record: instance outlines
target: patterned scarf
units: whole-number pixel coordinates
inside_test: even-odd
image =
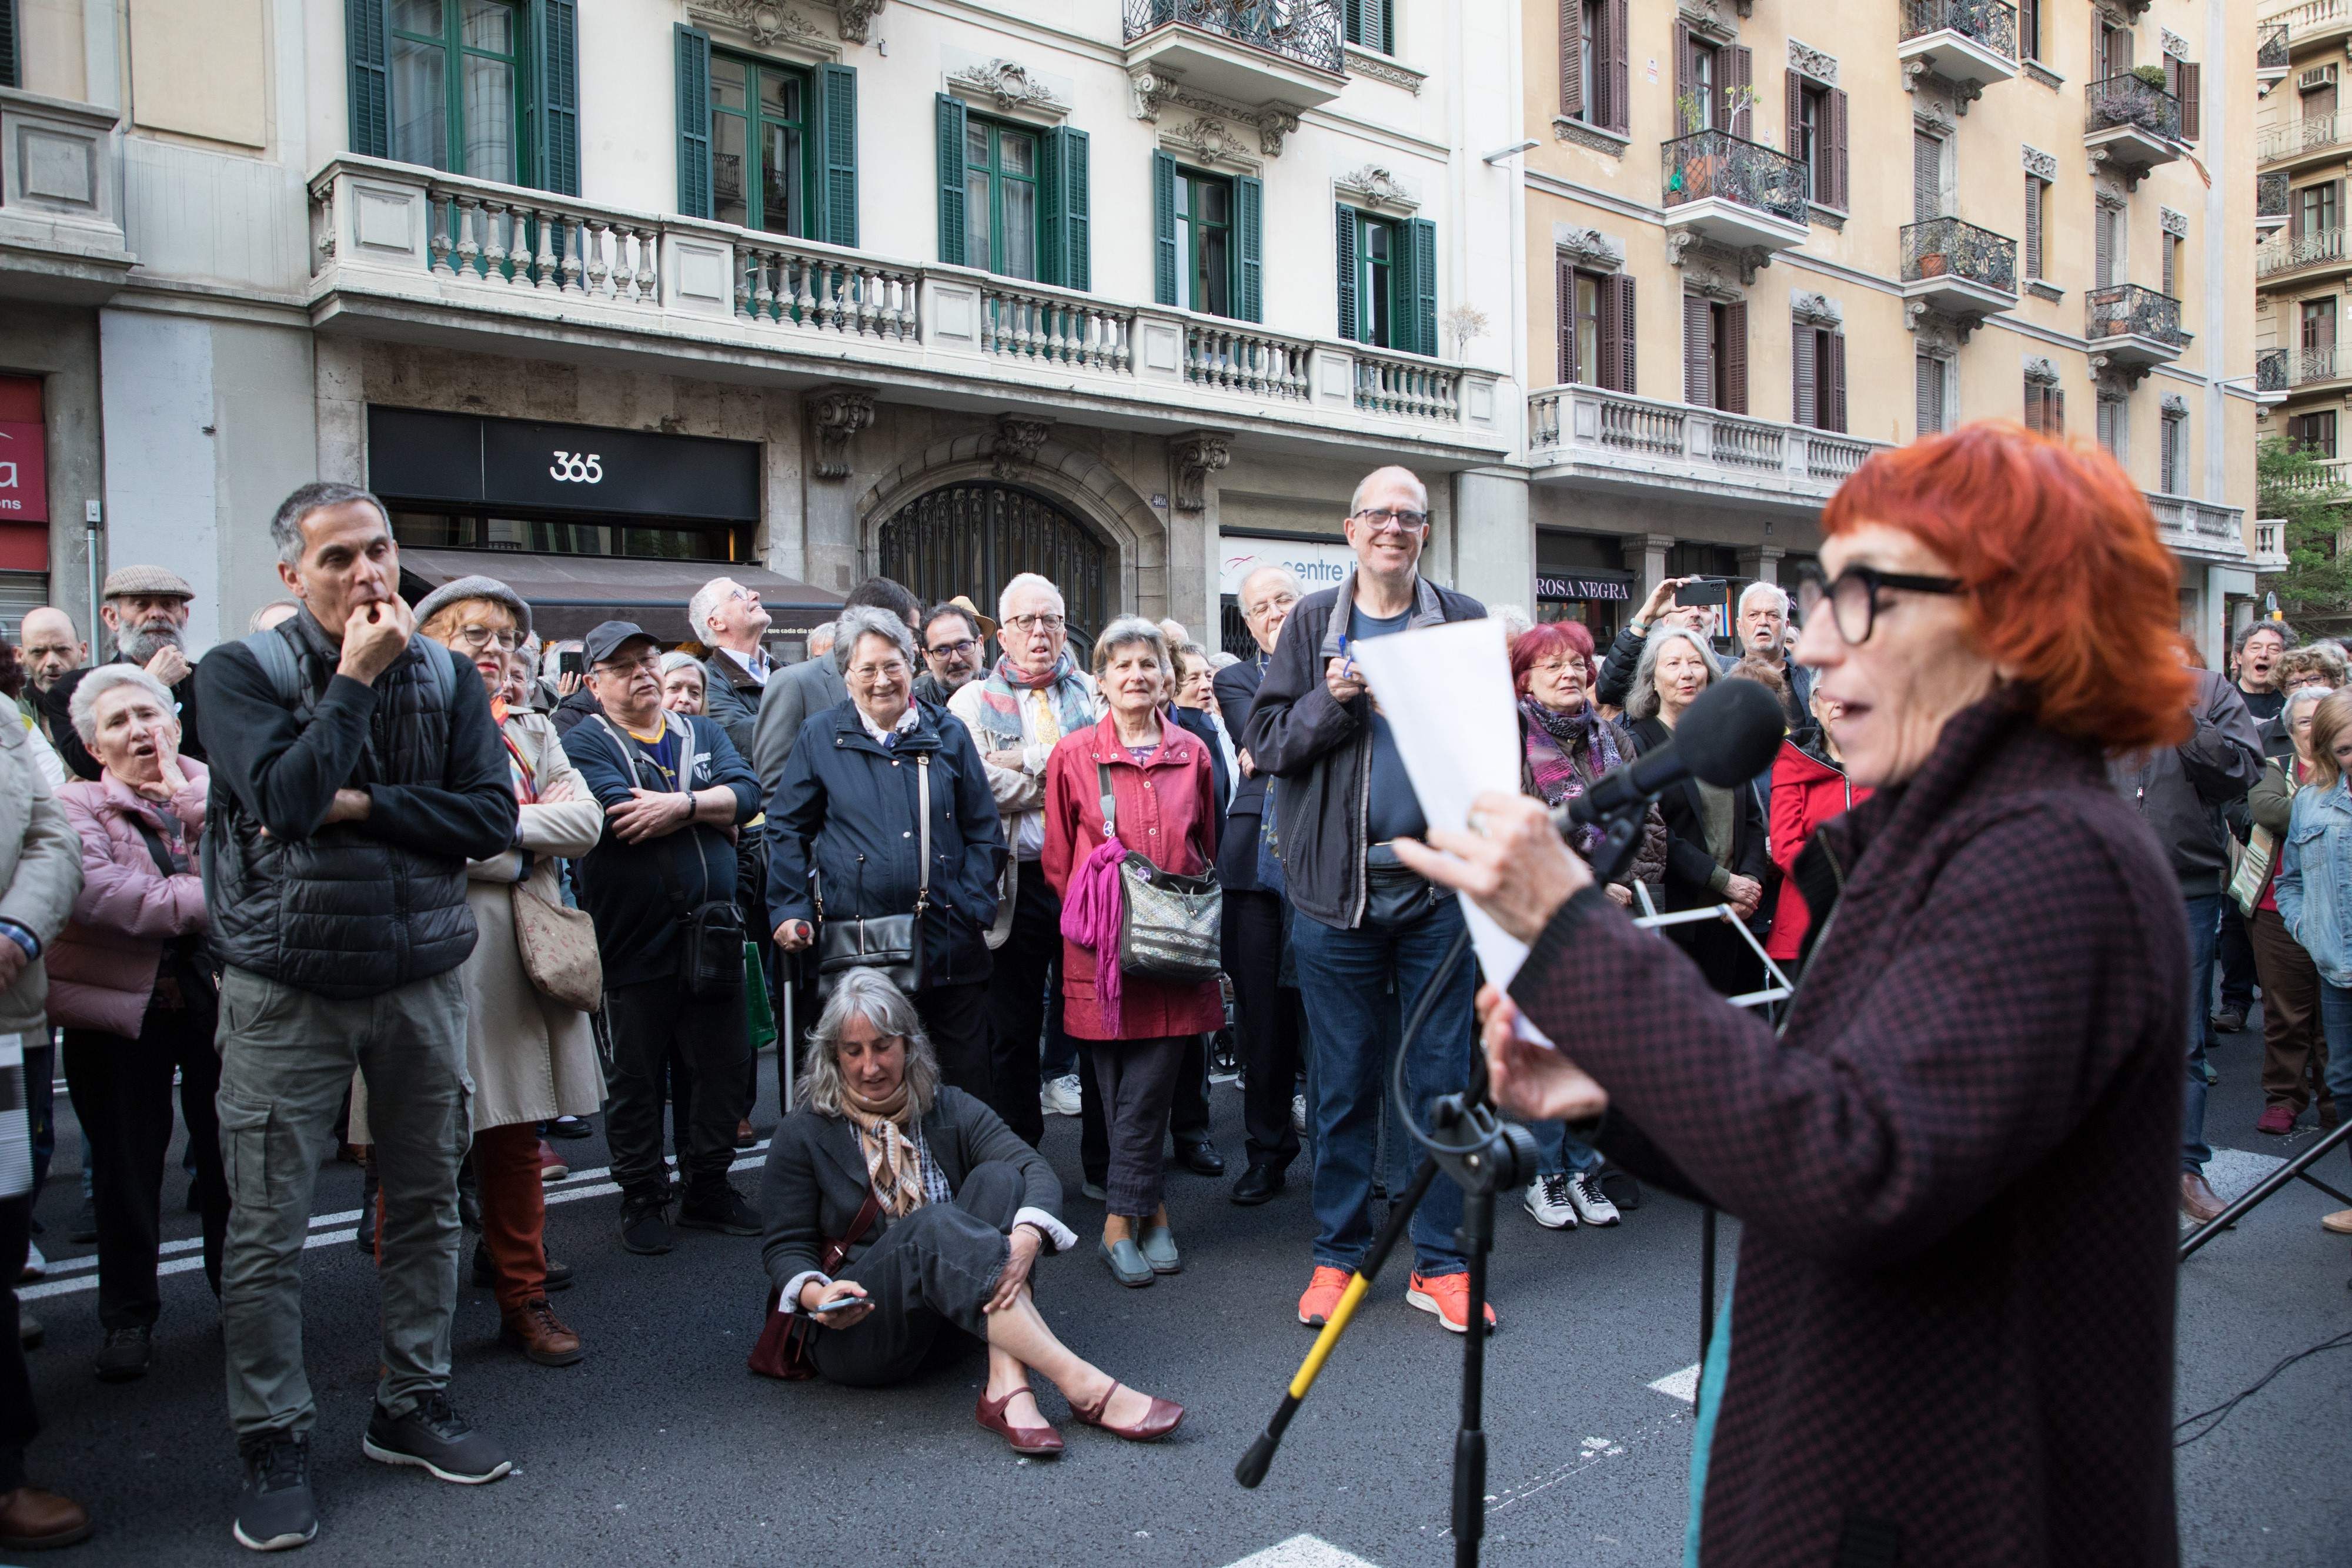
[[[1620,766],[1622,759],[1609,725],[1598,719],[1590,702],[1573,713],[1559,713],[1523,695],[1518,705],[1526,720],[1525,758],[1537,791],[1548,805],[1557,807],[1583,796],[1589,777],[1596,779]],[[1572,846],[1588,857],[1600,841],[1601,829],[1589,826],[1577,831]],[[1587,757],[1587,768],[1580,769],[1574,758],[1580,749]]]
[[[984,681],[980,713],[991,750],[1013,749],[1022,746],[1022,709],[1034,705],[1026,693],[1044,692],[1063,737],[1092,727],[1096,721],[1092,695],[1078,675],[1073,656],[1066,649],[1050,670],[1041,676],[1028,674],[1005,657],[1000,657]]]
[[[842,1092],[844,1112],[857,1131],[871,1186],[886,1214],[900,1218],[924,1205],[927,1197],[923,1154],[914,1128],[910,1092],[903,1077],[892,1094],[880,1101],[867,1101],[845,1082]]]

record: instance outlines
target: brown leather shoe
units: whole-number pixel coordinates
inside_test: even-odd
[[[1036,1458],[1056,1457],[1064,1451],[1063,1439],[1050,1425],[1033,1427],[1013,1426],[1006,1418],[1004,1413],[1009,1402],[1021,1389],[993,1400],[988,1398],[984,1387],[974,1412],[978,1424],[1003,1437],[1016,1455]]]
[[[1149,1407],[1144,1417],[1133,1427],[1116,1427],[1103,1418],[1108,1406],[1121,1385],[1115,1380],[1099,1401],[1088,1409],[1072,1406],[1072,1416],[1082,1423],[1096,1427],[1129,1441],[1150,1442],[1159,1440],[1173,1431],[1185,1415],[1182,1406],[1148,1395]]]
[[[2226,1206],[2218,1197],[2201,1173],[2183,1172],[2180,1183],[2180,1198],[2182,1214],[2200,1225],[2210,1222],[2222,1213]]]
[[[94,1527],[86,1509],[68,1498],[30,1487],[22,1487],[0,1495],[0,1549],[26,1552],[70,1546],[89,1538]]]
[[[556,1317],[544,1295],[526,1301],[516,1315],[506,1319],[501,1338],[520,1347],[528,1358],[541,1365],[559,1366],[572,1364],[583,1359],[581,1338]]]

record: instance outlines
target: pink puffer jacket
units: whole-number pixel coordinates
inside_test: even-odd
[[[80,838],[84,884],[69,921],[47,954],[50,1019],[62,1027],[101,1030],[131,1039],[140,1034],[166,941],[205,927],[207,917],[196,848],[205,824],[208,782],[205,765],[182,758],[187,783],[167,804],[146,800],[110,775],[68,783],[57,797]],[[169,847],[177,840],[189,869],[165,879],[131,819],[132,812],[144,817]]]

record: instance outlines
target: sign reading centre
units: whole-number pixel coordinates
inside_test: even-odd
[[[1220,594],[1238,597],[1243,580],[1264,565],[1286,566],[1297,576],[1305,593],[1339,586],[1357,562],[1353,549],[1341,538],[1326,542],[1225,535],[1221,538]]]

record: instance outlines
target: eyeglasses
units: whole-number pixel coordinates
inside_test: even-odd
[[[1066,617],[1060,613],[1043,612],[1009,617],[1006,625],[1025,635],[1034,630],[1042,629],[1049,632],[1059,632],[1066,628]]]
[[[661,654],[657,649],[635,659],[615,659],[598,663],[592,667],[591,674],[603,676],[633,675],[640,672],[652,672],[658,677]]]
[[[1555,659],[1537,663],[1530,667],[1532,672],[1555,679],[1572,672],[1581,678],[1587,674],[1586,666],[1581,660]]]
[[[1426,512],[1400,508],[1371,508],[1353,513],[1355,518],[1366,521],[1373,536],[1388,531],[1409,532],[1417,530],[1427,525],[1428,517]]]
[[[1826,601],[1839,636],[1849,645],[1859,646],[1870,639],[1885,590],[1938,595],[1958,594],[1964,587],[1959,580],[1948,577],[1890,573],[1864,565],[1849,566],[1833,580],[1827,579],[1817,566],[1809,562],[1801,566],[1797,602],[1801,616],[1809,624],[1816,609]]]
[[[976,639],[965,638],[951,642],[929,646],[928,652],[932,657],[945,657],[967,653],[978,646]]]
[[[1286,591],[1270,598],[1244,605],[1245,619],[1260,619],[1278,609],[1286,611],[1297,602],[1299,595]]]
[[[898,679],[907,675],[909,666],[901,659],[892,659],[879,663],[865,663],[854,665],[847,671],[848,674],[863,682],[873,684]]]
[[[518,630],[509,629],[501,630],[481,625],[469,625],[457,630],[452,640],[455,643],[473,652],[478,652],[493,644],[504,651],[511,651],[520,646],[521,635]]]

